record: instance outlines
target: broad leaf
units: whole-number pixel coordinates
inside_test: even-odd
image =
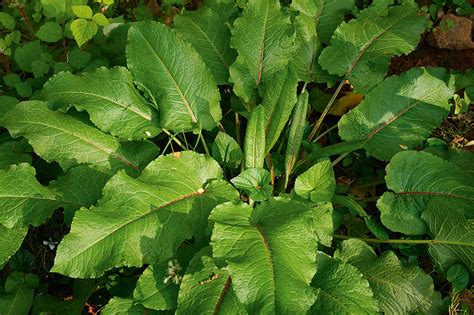
[[[472,206],[474,199],[474,181],[455,165],[429,153],[412,151],[403,151],[394,156],[386,169],[386,181],[387,187],[394,192],[385,192],[382,197],[378,200],[377,205],[381,212],[381,221],[391,230],[408,234],[423,234],[427,232],[425,221],[420,218],[420,214],[425,210],[429,201],[436,197],[438,201],[455,202],[464,205],[461,210],[466,209],[465,214],[469,219],[474,219],[474,210]]]
[[[98,27],[96,23],[92,21],[89,21],[85,19],[80,18],[73,21],[70,26],[70,29],[79,47],[83,45],[89,40],[97,33],[98,29]]]
[[[364,147],[368,154],[382,160],[388,160],[398,152],[404,149],[414,149],[424,141],[449,113],[450,106],[448,101],[454,93],[439,77],[445,73],[439,69],[429,70],[421,68],[415,68],[399,76],[393,76],[388,78],[370,92],[359,105],[341,118],[338,125],[341,138],[346,141],[365,141]]]
[[[311,314],[378,314],[378,306],[368,282],[356,268],[349,264],[344,263],[323,253],[319,252],[316,261],[317,272],[313,279],[312,284],[317,290],[317,299],[311,310]]]
[[[176,299],[177,301],[179,285],[174,283],[171,281],[164,283],[166,277],[167,265],[165,264],[156,264],[147,268],[140,277],[135,288],[133,295],[134,300],[140,303],[147,308],[157,310],[172,310],[176,308],[177,304]]]
[[[232,137],[225,133],[219,131],[216,137],[212,146],[212,155],[214,159],[218,162],[226,166],[233,168],[237,168],[241,163],[243,158],[243,154],[242,150],[237,142]]]
[[[17,228],[11,229],[7,228],[0,224],[0,268],[2,268],[11,256],[15,254],[15,253],[20,247],[25,237],[28,230],[27,228]]]
[[[156,112],[140,95],[134,86],[132,77],[126,68],[118,67],[110,69],[102,68],[80,75],[74,75],[69,72],[63,72],[54,76],[45,84],[41,97],[55,109],[67,110],[70,106],[74,106],[80,111],[87,111],[92,122],[103,131],[124,139],[141,139],[156,136],[159,131]]]
[[[242,189],[253,201],[261,201],[269,199],[272,195],[273,191],[273,188],[270,184],[271,180],[271,176],[269,172],[262,168],[248,168],[236,177],[232,178],[231,181],[237,189]]]
[[[39,101],[29,101],[18,104],[5,115],[0,121],[0,125],[5,126],[13,137],[24,136],[37,154],[47,161],[57,161],[63,169],[67,169],[77,164],[86,163],[105,171],[124,169],[132,171],[138,171],[142,165],[148,162],[149,156],[155,154],[156,146],[149,142],[142,142],[122,144],[115,138],[100,131],[68,115],[48,109],[47,104]],[[148,155],[145,159],[142,154]],[[136,152],[141,152],[137,156]]]
[[[32,160],[32,156],[26,152],[31,151],[31,147],[26,143],[28,142],[24,141],[11,141],[5,142],[0,144],[0,169],[8,169],[10,165],[22,163],[23,162],[31,164]]]
[[[75,215],[70,232],[59,245],[53,271],[73,277],[98,277],[111,268],[123,266],[141,266],[145,263],[162,261],[174,255],[177,248],[184,240],[201,235],[207,226],[207,218],[212,208],[225,201],[238,199],[238,193],[223,180],[210,180],[222,178],[222,171],[216,162],[210,158],[191,152],[183,152],[176,154],[160,157],[146,167],[138,179],[131,178],[122,171],[118,173],[107,183],[97,206],[89,209],[82,208]]]
[[[246,314],[242,304],[238,301],[232,288],[232,280],[227,270],[216,267],[212,258],[200,252],[196,256],[191,262],[182,281],[180,288],[180,293],[178,299],[179,304],[176,314]]]
[[[329,202],[334,195],[336,188],[336,182],[334,172],[332,168],[330,160],[325,160],[314,165],[308,170],[297,177],[294,188],[296,193],[303,198],[309,199],[314,202]]]
[[[262,105],[264,109],[265,133],[265,153],[268,154],[279,138],[285,126],[289,119],[297,100],[296,92],[297,88],[298,80],[295,73],[290,66],[275,74],[268,80],[262,83]]]
[[[236,57],[236,52],[230,46],[231,33],[227,25],[227,19],[229,12],[233,12],[233,5],[229,5],[219,4],[212,7],[204,6],[195,11],[186,11],[181,15],[176,15],[174,19],[174,26],[177,33],[192,45],[202,57],[207,66],[212,73],[215,79],[218,84],[227,84],[229,77],[229,67],[234,61]]]
[[[7,279],[5,283],[5,293],[0,295],[0,309],[2,315],[28,315],[34,296],[34,290],[38,285],[39,280],[37,276],[32,274],[25,274],[18,272],[12,272]]]
[[[358,268],[361,273],[366,277],[371,287],[380,309],[385,314],[406,314],[419,312],[425,314],[438,314],[442,312],[443,304],[439,293],[434,291],[433,279],[419,268],[415,266],[403,266],[394,253],[390,251],[385,252],[378,258],[372,248],[360,240],[352,239],[341,243],[339,249],[335,252],[335,257]]]
[[[293,200],[278,198],[261,204],[254,209],[245,204],[236,205],[229,203],[216,207],[209,218],[215,222],[211,243],[213,250],[213,255],[216,260],[227,262],[230,275],[232,279],[232,285],[239,300],[245,305],[249,313],[305,313],[314,302],[315,295],[309,284],[316,270],[315,261],[315,243],[317,239],[314,227],[310,223],[313,213],[310,206]]]
[[[426,18],[418,15],[416,5],[395,6],[390,8],[387,17],[382,17],[371,10],[365,10],[361,12],[357,19],[342,23],[335,32],[328,47],[323,50],[319,58],[319,62],[324,69],[335,75],[343,76],[351,82],[358,92],[365,93],[382,81],[386,74],[392,56],[406,54],[415,49],[419,42],[420,35],[425,29]]]
[[[212,75],[196,50],[176,35],[174,31],[159,23],[151,21],[136,23],[131,26],[128,33],[127,60],[128,66],[134,77],[140,84],[146,88],[157,103],[160,111],[160,121],[162,127],[175,131],[187,131],[193,129],[203,129],[210,130],[214,128],[221,119],[220,96],[216,83]]]
[[[461,263],[467,268],[472,275],[474,275],[474,221],[473,216],[474,210],[473,201],[468,202],[464,202],[460,199],[451,200],[447,198],[435,197],[428,204],[421,217],[428,224],[429,233],[434,240],[429,246],[429,253],[438,270],[444,273],[448,271],[451,266]]]
[[[146,313],[148,315],[158,315],[160,312],[147,310],[142,304],[136,302],[131,298],[113,297],[103,309],[102,308],[101,315],[142,315]]]
[[[245,164],[245,168],[261,168],[264,166],[265,154],[265,123],[264,108],[261,106],[256,106],[252,111],[248,122],[244,144]]]
[[[230,68],[231,82],[234,83],[234,92],[247,102],[251,99],[257,97],[257,89],[260,85],[262,81],[267,79],[273,74],[285,68],[292,53],[293,38],[290,18],[281,10],[279,1],[271,0],[249,0],[245,7],[241,17],[237,18],[234,23],[231,44],[238,52],[238,56],[236,61]]]

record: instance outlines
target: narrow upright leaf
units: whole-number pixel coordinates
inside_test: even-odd
[[[42,98],[50,104],[55,109],[67,110],[70,106],[74,106],[80,111],[87,111],[92,122],[103,131],[124,139],[141,139],[155,136],[159,133],[157,113],[141,96],[133,84],[132,76],[126,68],[120,67],[110,69],[100,68],[92,72],[84,73],[80,75],[74,75],[69,72],[63,72],[52,77],[45,85],[42,92]]]
[[[341,118],[338,125],[341,138],[346,141],[365,141],[364,147],[368,154],[382,160],[388,160],[395,154],[403,150],[402,148],[414,149],[426,139],[448,114],[450,106],[448,101],[452,96],[454,91],[447,87],[444,81],[439,78],[443,76],[445,72],[440,69],[430,69],[416,68],[397,76],[389,77],[371,91],[359,105]]]
[[[174,26],[177,33],[192,45],[202,57],[218,84],[227,84],[229,77],[229,67],[234,61],[236,57],[236,52],[230,46],[231,33],[227,23],[228,13],[233,11],[233,5],[218,4],[212,7],[208,6],[204,6],[195,11],[186,11],[181,15],[176,15],[174,19]]]
[[[232,35],[231,46],[237,50],[238,54],[237,60],[230,68],[231,82],[234,82],[234,92],[246,101],[248,101],[257,95],[257,89],[262,81],[269,78],[273,74],[281,70],[286,66],[291,55],[294,35],[291,34],[292,30],[290,19],[281,9],[279,1],[273,0],[249,0],[244,9],[242,16],[235,20]]]
[[[140,142],[134,146],[121,144],[117,139],[98,130],[68,115],[50,110],[46,103],[38,101],[29,101],[18,104],[5,115],[0,121],[0,125],[6,127],[13,137],[24,136],[37,154],[47,161],[57,161],[63,169],[67,169],[77,164],[83,163],[90,164],[99,169],[106,171],[121,169],[126,169],[137,172],[145,161],[135,152],[147,152],[152,153],[157,150],[155,145],[149,142]]]
[[[261,106],[256,106],[252,111],[247,126],[245,140],[244,144],[245,164],[245,168],[263,168],[265,157],[265,123],[264,108]]]
[[[292,116],[285,157],[285,171],[286,181],[287,183],[290,175],[291,175],[292,171],[297,159],[301,145],[304,131],[306,123],[306,117],[308,109],[308,103],[309,95],[307,91],[305,91],[298,96],[298,100],[296,105]]]
[[[385,252],[378,258],[372,248],[362,241],[354,239],[340,243],[340,247],[336,252],[334,256],[356,267],[368,280],[381,311],[385,314],[406,314],[420,312],[427,314],[438,314],[442,312],[443,303],[439,293],[434,291],[433,279],[419,268],[415,266],[404,266],[393,252],[389,251]]]
[[[287,199],[280,198],[265,202],[253,209],[245,203],[237,205],[229,203],[216,207],[209,218],[215,222],[211,242],[213,249],[213,255],[216,260],[227,262],[234,290],[239,300],[246,305],[247,311],[251,314],[261,314],[274,313],[281,314],[296,313],[301,314],[306,312],[314,302],[316,297],[309,284],[316,270],[315,261],[315,243],[317,239],[314,228],[310,223],[313,213],[308,205]]]
[[[148,21],[133,24],[130,28],[128,33],[127,58],[128,67],[137,81],[149,91],[159,106],[161,127],[176,131],[188,131],[194,129],[203,129],[210,130],[214,128],[221,119],[220,96],[216,82],[208,68],[194,48],[177,36],[174,31],[159,23]]]
[[[394,156],[386,169],[386,185],[392,192],[385,192],[377,202],[377,206],[380,210],[382,223],[391,230],[408,234],[424,234],[428,232],[425,221],[420,218],[421,213],[425,211],[431,199],[436,198],[440,201],[462,203],[464,207],[455,207],[461,211],[466,210],[464,214],[470,219],[474,219],[474,181],[455,165],[438,157],[426,152],[404,151]]]
[[[417,14],[417,6],[413,4],[390,7],[387,17],[382,17],[372,10],[365,10],[361,12],[357,19],[342,23],[335,32],[328,47],[324,49],[319,58],[319,62],[323,68],[333,74],[343,76],[351,82],[359,93],[366,93],[384,79],[392,56],[406,54],[415,49],[419,42],[420,35],[425,29],[426,18]]]

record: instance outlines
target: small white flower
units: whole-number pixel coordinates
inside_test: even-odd
[[[181,267],[176,259],[172,260],[169,260],[168,265],[167,271],[166,272],[166,276],[164,280],[164,284],[167,284],[170,280],[175,284],[179,284],[182,279],[182,277],[178,274],[181,269]]]
[[[57,247],[55,246],[59,243],[57,241],[53,241],[52,238],[49,238],[49,240],[45,240],[43,241],[43,245],[48,246],[51,251],[52,251]]]

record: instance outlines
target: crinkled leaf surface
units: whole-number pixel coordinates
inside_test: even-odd
[[[45,85],[42,92],[42,98],[46,101],[55,109],[60,108],[66,111],[72,104],[80,111],[87,111],[92,122],[103,131],[124,139],[141,139],[158,135],[159,131],[157,113],[141,96],[133,84],[132,76],[126,68],[121,67],[110,68],[99,68],[93,72],[89,72],[78,75],[74,75],[69,72],[63,72],[52,77]]]
[[[68,169],[74,165],[83,163],[91,165],[105,171],[124,169],[131,171],[138,171],[141,165],[147,162],[141,155],[134,152],[157,152],[156,146],[150,142],[138,142],[132,149],[130,145],[123,145],[115,138],[68,115],[50,110],[45,102],[38,101],[28,101],[15,105],[0,121],[0,125],[5,126],[13,137],[24,136],[37,154],[47,161],[57,161],[63,169]]]
[[[179,286],[171,281],[164,283],[165,277],[166,279],[167,264],[163,263],[147,267],[139,279],[133,294],[133,299],[147,308],[157,310],[171,310],[176,309]]]
[[[309,199],[314,202],[330,202],[336,190],[336,182],[334,172],[332,168],[330,159],[313,165],[310,169],[298,176],[295,182],[295,192],[300,196],[304,198]]]
[[[287,67],[270,77],[270,79],[262,83],[262,105],[264,109],[265,133],[265,152],[267,155],[277,141],[290,117],[297,100],[296,89],[297,89],[298,79],[295,73],[291,67]]]
[[[356,268],[349,264],[345,263],[319,252],[316,259],[317,272],[312,282],[312,286],[316,288],[318,293],[316,302],[311,309],[311,314],[378,314],[378,306],[368,282]]]
[[[286,314],[290,312],[305,313],[315,301],[315,293],[309,285],[316,270],[315,261],[317,237],[313,225],[309,223],[313,214],[311,206],[293,200],[278,198],[263,203],[253,209],[246,204],[233,204],[229,203],[216,207],[212,212],[210,219],[215,222],[211,241],[214,259],[226,262],[232,279],[232,285],[238,298],[246,307],[249,313],[277,313]]]
[[[207,66],[212,73],[215,79],[218,84],[227,84],[229,77],[229,67],[234,61],[236,57],[236,52],[230,46],[231,33],[227,23],[227,18],[233,11],[234,6],[230,4],[217,3],[212,6],[204,6],[195,11],[186,11],[181,15],[177,15],[174,19],[174,28],[179,35],[193,46],[202,57]]]
[[[34,296],[34,290],[38,285],[38,276],[31,274],[26,274],[19,272],[12,272],[7,279],[5,283],[5,294],[0,294],[0,309],[2,315],[28,315]]]
[[[138,179],[131,178],[122,171],[118,173],[107,183],[97,206],[89,209],[82,208],[75,215],[70,232],[59,245],[53,270],[72,277],[97,277],[113,267],[126,266],[140,266],[144,263],[150,263],[163,260],[173,256],[177,248],[185,239],[189,239],[205,230],[209,213],[217,205],[228,200],[238,200],[238,193],[227,183],[221,180],[208,181],[222,178],[222,171],[216,162],[210,158],[191,152],[182,152],[176,154],[160,157],[146,167]]]
[[[386,185],[393,192],[385,192],[377,202],[377,206],[381,212],[381,222],[391,230],[408,234],[423,234],[427,232],[425,221],[420,218],[420,214],[425,210],[429,201],[434,198],[448,202],[456,202],[465,206],[460,209],[466,209],[464,214],[467,218],[474,219],[474,210],[472,206],[474,202],[474,181],[455,165],[438,157],[426,152],[404,151],[394,156],[386,169]]]
[[[12,255],[14,255],[21,245],[26,234],[28,230],[27,228],[17,228],[11,229],[7,228],[0,224],[0,268],[3,268],[4,265]]]
[[[429,253],[433,260],[437,269],[444,273],[453,265],[460,263],[464,265],[473,276],[474,272],[474,220],[472,217],[474,210],[474,202],[466,203],[459,199],[453,200],[440,197],[434,197],[428,204],[421,217],[428,224],[429,233],[434,240],[429,246]],[[470,218],[465,214],[470,212]]]
[[[445,73],[443,69],[432,69],[416,68],[397,76],[389,77],[371,91],[359,105],[341,118],[339,122],[339,134],[343,140],[348,141],[366,140],[364,147],[368,154],[382,160],[388,160],[403,148],[414,149],[424,141],[449,113],[450,106],[448,101],[452,96],[454,91],[447,87],[444,81],[440,79]]]
[[[186,274],[183,279],[180,288],[180,293],[178,299],[179,304],[176,314],[246,314],[244,307],[238,300],[232,288],[232,281],[227,270],[216,267],[212,258],[201,252],[194,257],[186,271]]]
[[[221,119],[220,96],[215,79],[196,50],[163,24],[149,21],[132,24],[129,30],[127,50],[127,64],[135,79],[146,88],[157,103],[159,108],[161,127],[175,131],[187,131],[200,128],[208,130],[213,129]]]
[[[415,266],[404,266],[393,252],[389,251],[385,252],[378,258],[372,248],[362,241],[354,239],[342,242],[334,256],[356,267],[365,277],[368,280],[381,311],[385,314],[406,314],[416,312],[420,312],[424,314],[437,314],[441,313],[443,304],[439,293],[434,291],[433,279],[422,270]]]
[[[234,85],[234,92],[246,101],[248,101],[257,95],[257,89],[262,81],[268,78],[273,74],[285,68],[292,53],[293,37],[292,30],[289,17],[281,10],[279,1],[269,0],[249,0],[247,3],[241,16],[235,20],[232,32],[231,46],[237,50],[238,54],[237,60],[230,68],[230,80]]]
[[[406,54],[415,49],[419,42],[420,35],[425,29],[426,18],[417,14],[417,6],[411,4],[391,7],[387,16],[382,17],[371,10],[365,10],[361,12],[357,19],[342,23],[336,30],[328,47],[323,50],[319,58],[320,65],[331,74],[343,76],[351,82],[358,92],[365,93],[382,81],[386,74],[392,56]]]

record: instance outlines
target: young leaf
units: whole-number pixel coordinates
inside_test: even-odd
[[[75,5],[77,6],[72,6],[72,10],[75,15],[80,18],[87,19],[91,19],[93,14],[92,11],[92,10],[89,6],[85,5]]]
[[[228,263],[228,269],[232,279],[232,285],[238,298],[246,307],[249,313],[277,313],[282,314],[293,313],[305,313],[314,302],[316,297],[309,284],[316,270],[315,261],[315,243],[317,239],[314,227],[309,223],[313,214],[310,206],[293,200],[278,198],[263,203],[253,209],[245,203],[237,205],[228,203],[216,207],[209,218],[215,222],[211,242],[214,258],[219,261],[224,261]]]
[[[110,24],[108,20],[107,19],[104,14],[100,13],[97,13],[92,16],[92,21],[96,23],[97,25],[101,26],[105,26]]]
[[[7,228],[0,224],[0,268],[2,268],[9,259],[20,247],[25,237],[28,230],[27,228],[17,228],[11,229]]]
[[[263,168],[264,164],[265,156],[265,123],[264,108],[261,106],[256,106],[252,111],[248,122],[244,144],[245,164],[245,168]]]
[[[28,314],[34,298],[34,290],[38,285],[39,280],[37,276],[32,274],[26,274],[19,272],[14,272],[6,279],[5,285],[4,294],[0,294],[0,310],[2,310],[2,314],[11,315],[26,315]]]
[[[29,101],[18,104],[5,115],[0,121],[0,125],[6,127],[13,137],[24,136],[37,154],[47,161],[57,161],[63,169],[67,169],[77,164],[86,163],[105,171],[115,170],[124,168],[133,171],[139,170],[142,163],[148,162],[148,156],[145,160],[134,152],[146,152],[151,153],[157,150],[155,145],[149,142],[141,142],[134,145],[121,145],[117,139],[98,130],[68,115],[50,110],[46,103],[38,101]]]
[[[70,26],[70,29],[79,47],[80,47],[89,40],[97,33],[98,29],[98,27],[96,23],[92,21],[89,21],[85,19],[80,18],[73,21]]]
[[[295,35],[290,35],[292,30],[290,19],[281,9],[279,1],[271,0],[249,0],[244,9],[242,16],[235,20],[232,32],[231,46],[237,50],[238,54],[237,60],[230,68],[230,73],[231,77],[230,81],[234,83],[234,92],[247,102],[257,96],[257,89],[262,81],[269,78],[273,74],[285,68],[292,53],[293,39]]]
[[[232,281],[227,270],[216,267],[212,258],[200,252],[192,260],[181,283],[179,296],[178,298],[179,304],[176,314],[216,314],[220,313],[229,314],[247,314],[242,305],[237,299],[231,285]]]
[[[318,252],[316,259],[316,264],[317,272],[313,279],[312,284],[317,289],[317,300],[311,309],[310,314],[374,314],[378,313],[378,306],[368,282],[356,268],[349,264],[344,263],[323,253]]]
[[[456,264],[462,264],[468,269],[471,274],[474,274],[474,209],[472,200],[469,202],[464,202],[460,199],[449,200],[449,198],[435,197],[428,204],[421,217],[426,223],[430,232],[428,233],[435,239],[429,246],[429,253],[437,269],[444,273],[448,271],[450,267]],[[455,188],[452,193],[456,193]],[[446,181],[450,179],[447,176]]]
[[[63,72],[52,77],[43,87],[42,98],[50,104],[55,109],[60,108],[65,111],[73,104],[80,111],[87,111],[92,122],[103,131],[124,139],[141,139],[156,136],[159,132],[157,120],[157,113],[140,95],[133,85],[133,78],[127,69],[122,67],[116,67],[111,69],[100,68],[92,72],[88,72],[81,75],[74,75],[69,72]]]
[[[465,205],[461,209],[472,209],[465,213],[470,218],[474,218],[472,207],[474,200],[474,184],[472,179],[465,175],[463,171],[455,165],[427,152],[403,151],[394,156],[386,169],[386,181],[387,187],[394,192],[385,192],[377,202],[377,206],[381,212],[382,223],[391,230],[407,234],[418,235],[427,233],[425,221],[420,218],[420,214],[425,210],[430,200],[436,197],[438,201],[457,202]]]
[[[174,26],[177,33],[184,39],[191,44],[202,57],[204,61],[216,80],[217,84],[227,84],[229,77],[229,67],[234,61],[236,57],[236,52],[230,46],[230,40],[231,36],[230,31],[227,25],[227,19],[229,12],[233,12],[233,5],[218,4],[212,7],[204,6],[195,11],[186,11],[181,15],[176,15],[174,19]]]
[[[107,183],[97,206],[90,209],[83,208],[76,213],[72,225],[71,231],[59,245],[53,270],[72,277],[98,277],[111,268],[123,266],[141,266],[145,263],[161,261],[173,256],[178,247],[184,240],[203,233],[207,225],[207,216],[215,206],[225,201],[238,199],[238,193],[225,182],[216,179],[222,178],[222,171],[216,162],[210,158],[191,152],[182,153],[160,157],[146,167],[138,179],[131,178],[123,172],[119,172]]]
[[[271,178],[270,173],[266,170],[262,168],[248,168],[239,175],[230,180],[236,188],[241,189],[252,199],[255,201],[261,201],[269,199],[272,196],[273,190],[272,186],[269,185]]]
[[[431,69],[416,68],[408,71],[399,76],[393,76],[388,78],[370,92],[358,106],[342,117],[339,123],[339,134],[343,140],[348,141],[364,140],[367,153],[381,160],[388,160],[403,148],[413,149],[426,139],[448,114],[450,106],[448,101],[454,93],[439,77],[445,72]]]
[[[62,28],[60,24],[55,22],[46,22],[40,27],[36,33],[36,36],[43,41],[53,43],[51,42],[56,42],[62,39],[63,37],[63,32]]]
[[[336,188],[336,184],[334,172],[332,168],[330,160],[325,160],[314,165],[308,170],[297,177],[295,183],[295,192],[300,196],[304,198],[309,199],[313,202],[329,202],[334,195]]]
[[[134,300],[140,303],[147,308],[157,310],[171,310],[175,309],[177,305],[177,301],[179,285],[176,284],[171,281],[164,283],[165,277],[166,279],[167,264],[156,264],[147,268],[140,277],[135,288],[133,295]]]
[[[291,122],[286,151],[285,158],[285,168],[286,184],[287,184],[298,156],[301,144],[303,137],[304,130],[306,122],[306,117],[308,109],[308,101],[309,95],[307,91],[305,91],[298,96],[298,100],[294,110]]]
[[[238,167],[241,163],[243,157],[243,153],[240,147],[236,141],[230,136],[223,132],[219,131],[214,141],[212,148],[212,155],[215,160],[220,163],[224,165],[229,167],[234,168]]]
[[[298,78],[290,65],[281,71],[276,73],[267,80],[262,83],[262,105],[264,108],[264,121],[266,121],[265,132],[265,154],[268,154],[279,138],[284,127],[289,119],[297,100],[296,89],[297,91]]]
[[[382,17],[371,10],[365,10],[361,12],[357,19],[342,23],[335,32],[331,40],[331,45],[323,50],[319,58],[319,62],[324,69],[335,75],[343,76],[351,82],[359,93],[366,93],[384,79],[392,56],[410,53],[418,45],[421,33],[425,30],[425,24],[426,18],[417,14],[417,6],[412,4],[408,5],[390,7],[387,17]]]
[[[149,91],[159,105],[161,127],[176,131],[188,131],[194,129],[203,129],[210,130],[214,128],[221,119],[220,96],[216,83],[210,72],[195,49],[181,39],[174,31],[159,23],[153,22],[142,22],[131,25],[128,35],[127,58],[128,66],[135,79]]]
[[[437,314],[442,313],[443,304],[439,293],[434,291],[433,279],[419,268],[415,266],[403,266],[394,253],[390,251],[385,252],[378,258],[372,248],[360,240],[352,239],[341,243],[334,256],[339,259],[356,267],[368,280],[381,311],[385,314],[407,314],[419,312],[425,314]]]

